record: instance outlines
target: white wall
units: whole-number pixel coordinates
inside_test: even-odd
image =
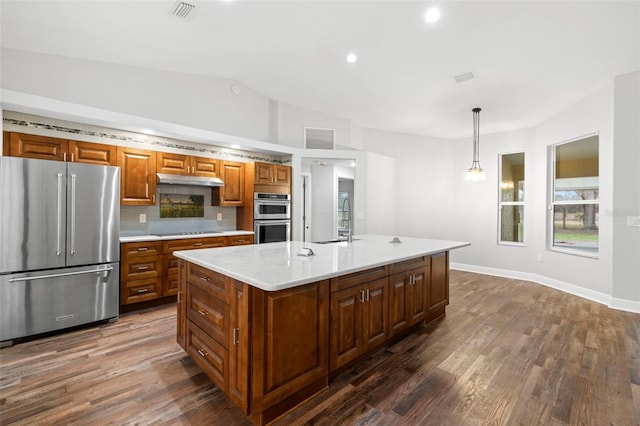
[[[1,76],[3,89],[32,94],[86,106],[124,113],[211,131],[254,139],[260,141],[268,141],[270,136],[270,104],[267,98],[234,80],[190,75],[55,56],[8,49],[2,49]],[[231,84],[240,84],[241,92],[238,97],[231,92]]]
[[[624,300],[640,301],[640,227],[627,227],[627,217],[632,216],[640,217],[640,71],[617,77],[614,81],[614,136],[613,159],[614,169],[613,208],[611,212],[613,224],[613,295],[615,302],[624,307]]]
[[[351,146],[352,126],[349,120],[295,106],[284,102],[277,102],[278,143],[297,148],[304,148],[304,127],[311,127],[335,129],[335,145],[336,149],[345,149]]]

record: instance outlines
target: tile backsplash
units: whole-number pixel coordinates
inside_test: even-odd
[[[173,194],[204,195],[204,218],[160,218],[160,204],[149,206],[121,206],[120,228],[122,236],[140,235],[175,232],[175,233],[205,231],[228,231],[236,229],[236,208],[211,206],[211,188],[194,186],[170,185],[158,184],[156,195],[157,200],[160,193],[167,194]],[[140,214],[146,214],[146,223],[140,223]],[[217,220],[218,213],[222,214],[222,220]]]

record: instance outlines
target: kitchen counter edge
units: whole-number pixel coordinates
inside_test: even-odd
[[[234,231],[222,231],[213,233],[193,234],[181,234],[161,236],[148,234],[146,235],[124,236],[120,236],[119,241],[122,243],[138,242],[159,241],[183,239],[201,238],[233,236],[250,235],[254,235],[255,232],[239,230]]]

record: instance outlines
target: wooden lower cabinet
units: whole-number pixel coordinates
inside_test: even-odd
[[[254,235],[232,235],[234,236],[192,238],[147,242],[121,243],[121,305],[129,305],[176,295],[180,292],[179,287],[179,277],[178,258],[173,255],[174,251],[252,244]],[[203,274],[209,271],[201,267]],[[181,293],[186,296],[186,290]]]
[[[279,291],[268,292],[183,260],[179,260],[177,341],[220,388],[257,425],[268,424],[327,387],[330,376],[373,349],[412,327],[438,317],[448,302],[448,252],[411,260]]]
[[[358,357],[386,341],[388,336],[388,278],[385,277],[374,281],[341,290],[331,294],[331,308],[330,312],[331,334],[331,349],[330,364],[332,372],[344,366]]]
[[[389,314],[390,328],[390,337],[400,334],[414,325],[425,320],[430,305],[429,300],[430,267],[429,256],[392,265],[391,269],[390,284]]]

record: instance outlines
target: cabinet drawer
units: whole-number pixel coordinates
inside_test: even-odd
[[[195,324],[187,319],[186,342],[186,349],[192,358],[223,392],[228,393],[227,381],[225,379],[228,375],[228,365],[229,359],[227,350],[211,338]]]
[[[355,273],[349,274],[331,279],[331,292],[335,292],[338,291],[388,276],[389,269],[389,265],[382,266]]]
[[[196,286],[189,284],[187,288],[186,303],[187,317],[224,347],[228,347],[229,323],[229,305],[217,298],[212,296]]]
[[[227,237],[228,239],[228,245],[233,246],[238,245],[242,245],[253,244],[254,240],[254,239],[253,235],[241,235],[237,236],[231,236]]]
[[[151,300],[161,297],[162,283],[162,277],[155,277],[146,279],[127,281],[121,281],[120,296],[121,304],[124,305]]]
[[[219,299],[228,304],[230,300],[231,286],[225,286],[226,279],[223,275],[191,263],[189,263],[187,273],[187,282],[201,289],[210,295]]]
[[[147,256],[145,257],[134,257],[124,261],[121,266],[121,279],[124,281],[135,280],[154,277],[162,275],[162,269],[161,256]]]
[[[390,274],[393,274],[423,267],[426,265],[426,257],[419,257],[417,258],[411,259],[404,261],[396,263],[390,265]]]
[[[170,296],[177,295],[179,287],[178,278],[178,273],[177,269],[163,276],[163,285],[162,292],[163,296]]]
[[[162,254],[162,241],[154,241],[152,242],[143,242],[125,243],[121,245],[121,258],[123,262],[128,259],[132,258],[156,255],[156,256]]]
[[[162,242],[163,246],[162,250],[164,254],[172,253],[177,250],[185,250],[205,248],[222,247],[226,245],[226,241],[225,237],[208,237],[204,238],[192,238],[173,240],[169,240]]]

